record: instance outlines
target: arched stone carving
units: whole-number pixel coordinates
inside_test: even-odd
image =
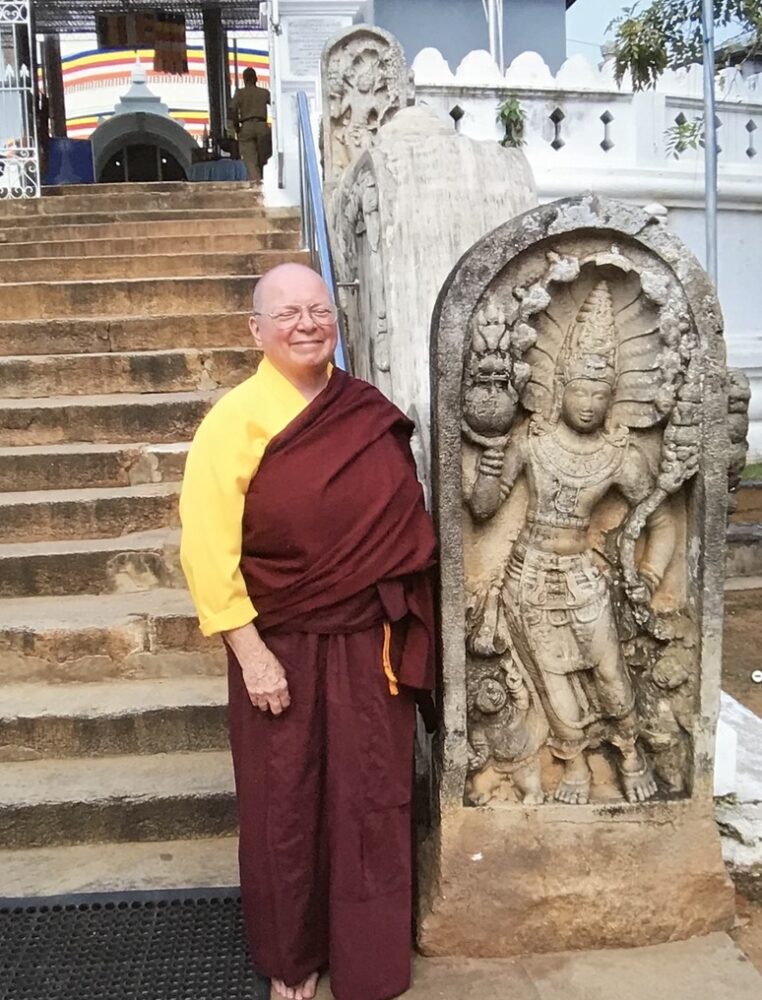
[[[444,724],[438,880],[443,895],[421,917],[423,948],[434,952],[443,938],[456,953],[474,953],[482,934],[491,933],[491,954],[637,944],[692,934],[726,925],[733,908],[712,817],[713,743],[719,696],[724,558],[731,423],[738,424],[744,393],[726,367],[720,308],[713,287],[693,256],[662,223],[638,209],[588,195],[544,205],[493,231],[465,253],[446,281],[435,310],[432,334],[435,510],[441,533]],[[485,863],[463,875],[460,845],[479,841]],[[487,897],[475,926],[470,900],[477,893]],[[539,868],[526,860],[540,851]]]
[[[401,45],[392,35],[381,29],[366,25],[358,25],[343,30],[326,44],[321,61],[324,143],[324,178],[327,187],[334,185],[343,171],[373,145],[380,128],[413,99],[413,88]]]

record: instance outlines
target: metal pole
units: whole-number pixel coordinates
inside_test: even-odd
[[[718,159],[715,96],[715,46],[713,0],[703,0],[702,20],[703,24],[704,108],[705,182],[706,261],[707,272],[716,286],[718,282],[717,221],[718,197]]]
[[[505,72],[505,59],[504,36],[504,13],[503,0],[497,0],[497,36],[498,52],[499,56],[498,60],[498,64],[501,74]]]
[[[490,53],[494,61],[499,65],[498,44],[497,7],[498,0],[488,0],[488,27],[489,45]]]

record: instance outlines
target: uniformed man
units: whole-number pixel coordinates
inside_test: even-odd
[[[271,102],[270,91],[257,85],[257,74],[253,68],[249,67],[243,71],[244,88],[237,90],[229,105],[227,126],[231,135],[235,135],[238,139],[240,152],[250,180],[261,180],[263,167],[272,154],[271,130],[267,120],[268,114],[268,106]]]

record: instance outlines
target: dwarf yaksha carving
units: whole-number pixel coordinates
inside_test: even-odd
[[[657,790],[651,767],[638,741],[639,723],[633,683],[623,656],[615,613],[616,575],[593,548],[588,531],[597,506],[614,490],[636,511],[654,492],[656,473],[625,427],[615,425],[611,411],[618,379],[618,334],[610,289],[606,280],[596,281],[567,330],[556,359],[552,385],[545,386],[552,403],[549,413],[536,413],[494,444],[484,447],[468,505],[477,522],[491,518],[509,496],[521,474],[525,477],[528,495],[526,518],[511,551],[502,585],[501,602],[511,642],[545,713],[549,729],[548,748],[564,769],[553,794],[556,801],[573,804],[589,801],[592,777],[586,751],[604,744],[612,748],[622,792],[632,803],[649,799]],[[665,505],[648,512],[643,528],[644,544],[635,575],[626,585],[630,603],[647,605],[661,581],[675,551],[675,527]]]

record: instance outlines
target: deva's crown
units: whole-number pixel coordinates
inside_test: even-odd
[[[585,379],[604,382],[614,388],[617,380],[616,361],[617,336],[612,298],[607,282],[603,280],[595,285],[581,307],[568,335],[562,354],[560,374],[564,385],[579,379]]]

